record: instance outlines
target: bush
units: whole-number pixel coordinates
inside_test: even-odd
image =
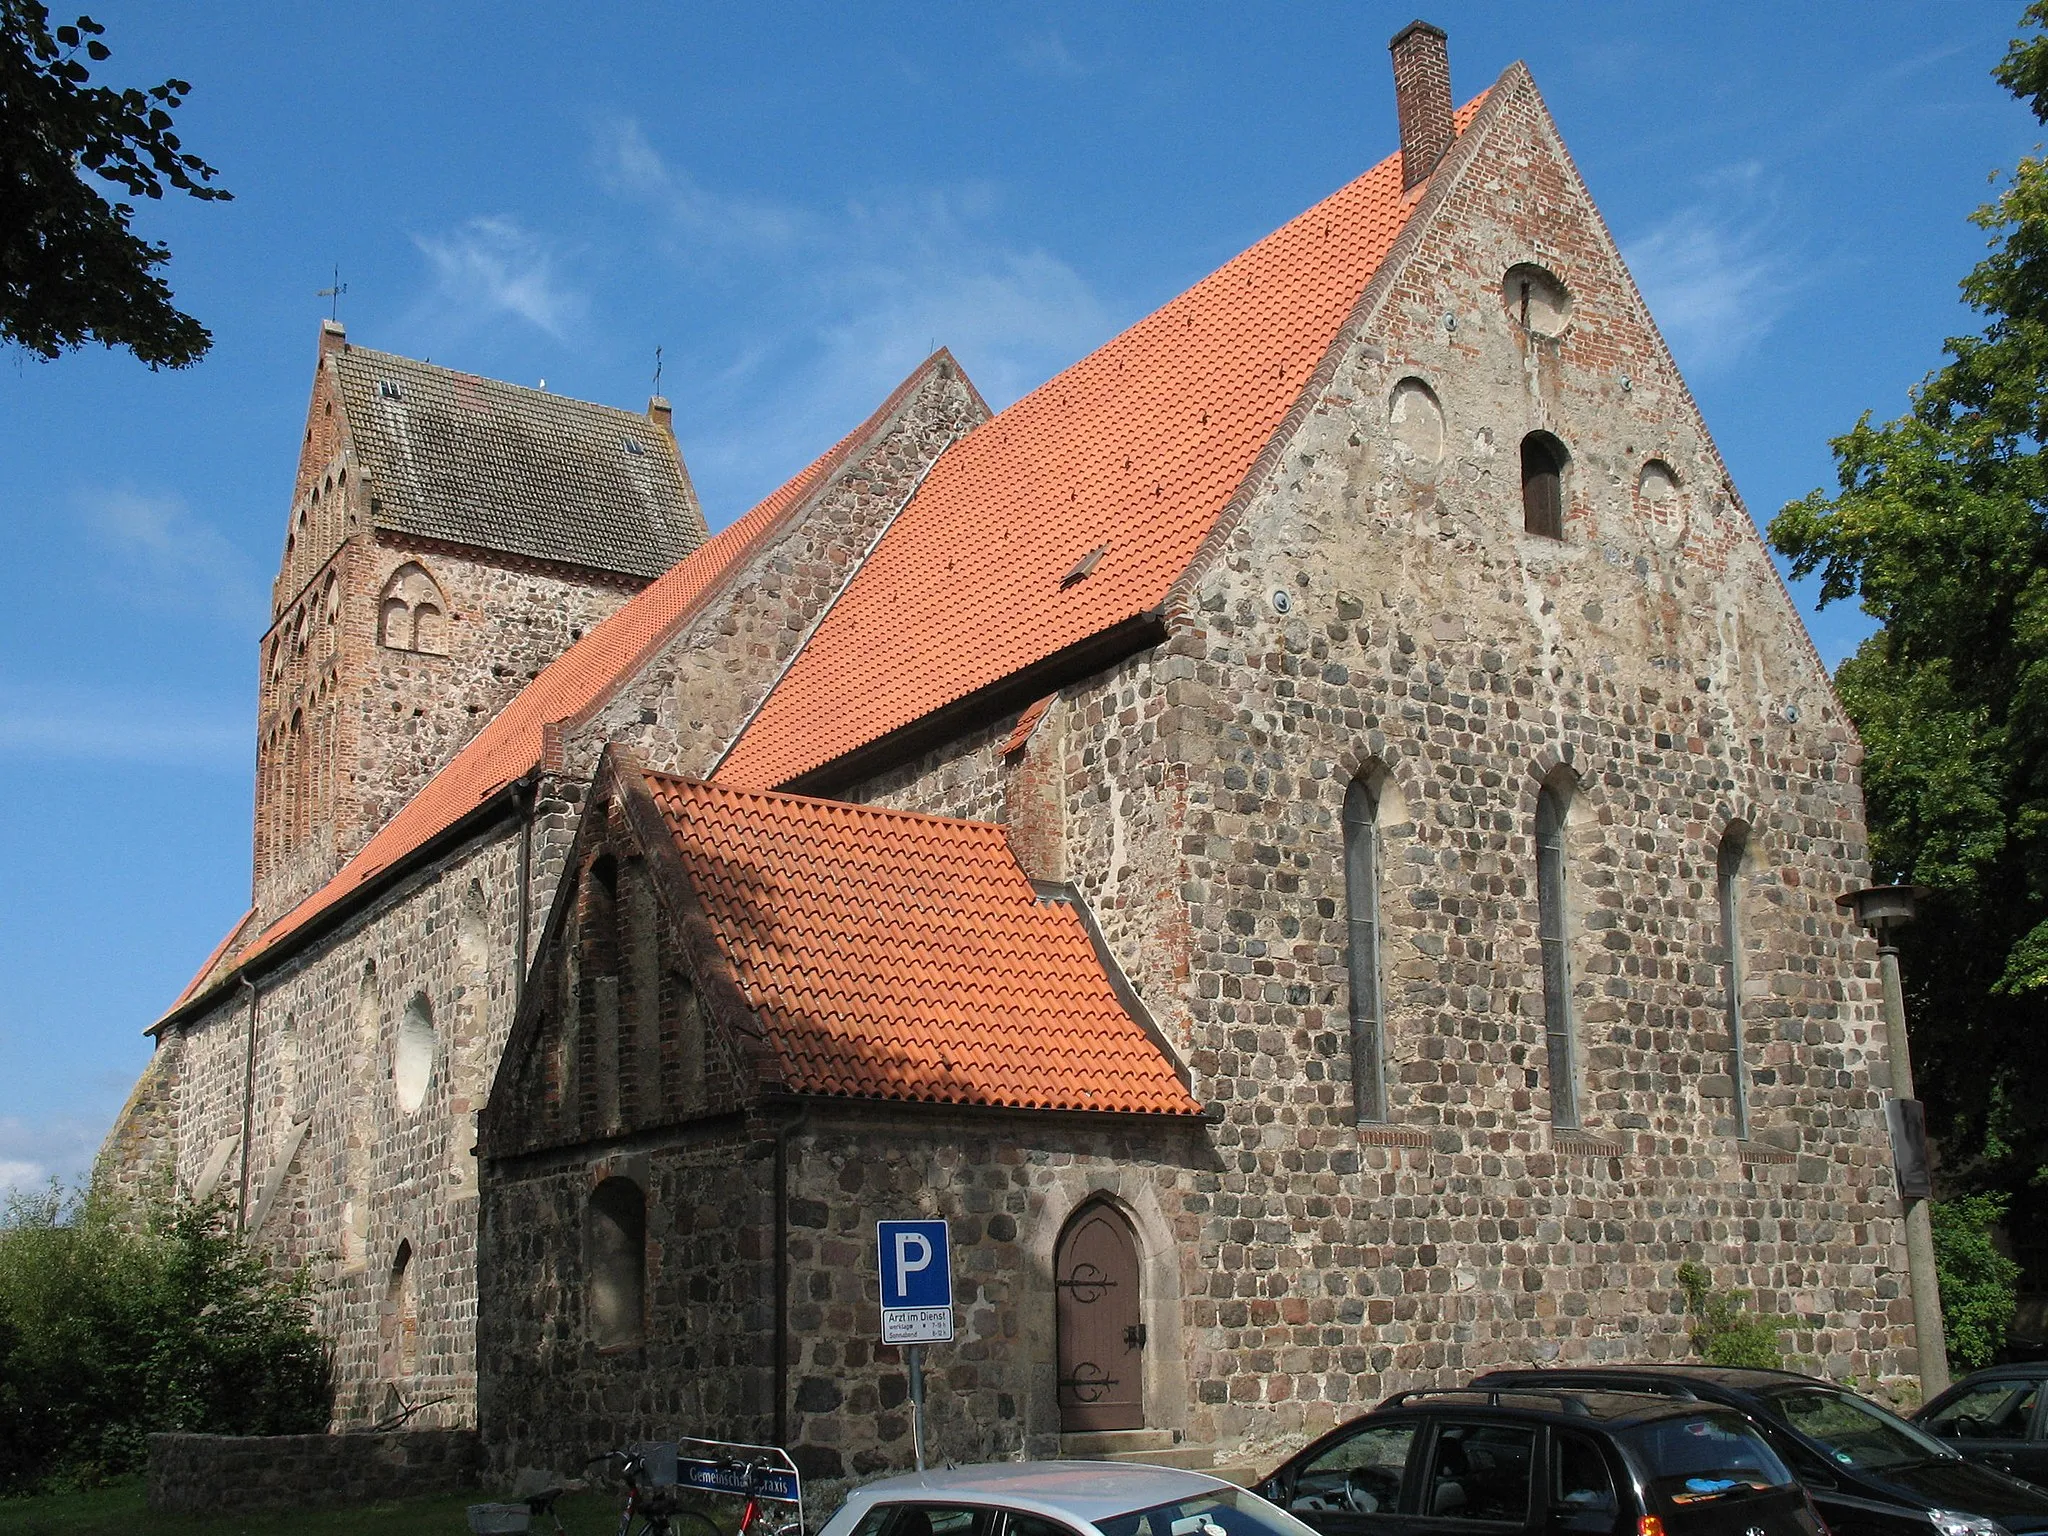
[[[89,1484],[143,1468],[147,1433],[168,1430],[234,1434],[322,1432],[331,1418],[332,1374],[328,1349],[312,1327],[304,1275],[281,1276],[234,1230],[231,1208],[222,1200],[156,1197],[132,1206],[103,1195],[68,1196],[54,1186],[39,1194],[10,1196],[0,1220],[0,1493]]]
[[[1695,1320],[1689,1335],[1696,1351],[1709,1364],[1732,1367],[1781,1368],[1784,1362],[1776,1341],[1779,1330],[1761,1318],[1745,1315],[1742,1309],[1748,1294],[1740,1291],[1716,1292],[1712,1287],[1711,1276],[1703,1266],[1689,1261],[1680,1264],[1676,1277],[1684,1295],[1687,1313]]]
[[[2016,1287],[2021,1267],[1993,1246],[1992,1232],[2006,1212],[2006,1196],[1981,1194],[1928,1202],[1949,1362],[1954,1371],[1970,1371],[1992,1364],[2003,1344],[2017,1304]]]

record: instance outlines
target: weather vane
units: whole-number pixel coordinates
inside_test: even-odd
[[[662,347],[658,344],[654,353],[655,366],[653,376],[653,389],[656,394],[660,392],[662,373]]]
[[[331,298],[331,318],[338,320],[338,301],[340,296],[348,292],[348,287],[339,281],[338,264],[334,269],[334,278],[332,286],[317,291],[316,296]]]

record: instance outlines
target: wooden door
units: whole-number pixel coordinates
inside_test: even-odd
[[[1126,1221],[1112,1206],[1099,1203],[1084,1207],[1068,1225],[1059,1242],[1055,1264],[1059,1377],[1058,1400],[1063,1433],[1143,1428],[1142,1379],[1144,1332],[1141,1320],[1138,1256],[1134,1237]]]

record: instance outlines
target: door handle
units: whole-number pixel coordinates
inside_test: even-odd
[[[1147,1328],[1143,1322],[1125,1326],[1123,1337],[1126,1347],[1143,1349],[1147,1341]]]

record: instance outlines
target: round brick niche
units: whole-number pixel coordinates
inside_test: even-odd
[[[407,1006],[395,1038],[393,1053],[393,1082],[399,1105],[407,1112],[417,1111],[424,1102],[434,1063],[437,1039],[430,1005],[423,994],[416,995]]]
[[[1640,470],[1637,485],[1637,498],[1652,537],[1661,547],[1672,547],[1682,537],[1686,522],[1686,512],[1677,475],[1667,462],[1654,458],[1647,461]]]
[[[1503,302],[1511,318],[1533,335],[1547,338],[1561,336],[1570,323],[1573,304],[1570,292],[1559,278],[1547,269],[1533,263],[1518,263],[1507,270],[1502,283]]]
[[[1445,450],[1445,424],[1442,408],[1430,387],[1419,378],[1407,377],[1397,383],[1390,398],[1389,417],[1395,454],[1403,469],[1413,474],[1428,474],[1440,464]]]

